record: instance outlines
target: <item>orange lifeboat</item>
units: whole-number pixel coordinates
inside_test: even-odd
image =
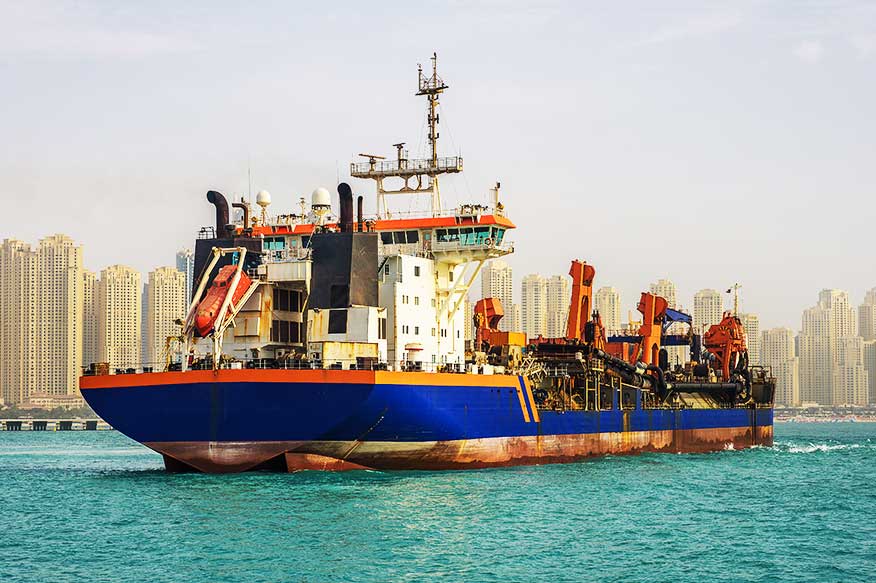
[[[195,329],[201,337],[206,337],[214,329],[219,312],[227,295],[237,268],[234,264],[221,267],[214,279],[210,288],[198,306],[194,322]],[[245,294],[251,285],[251,280],[245,273],[241,272],[239,281],[229,305],[229,309],[235,307]]]

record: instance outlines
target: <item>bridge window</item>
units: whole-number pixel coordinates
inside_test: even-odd
[[[501,244],[503,237],[505,233],[505,228],[492,227],[493,234],[493,238],[496,244]]]
[[[263,243],[263,251],[274,251],[283,250],[285,247],[285,237],[265,237]]]

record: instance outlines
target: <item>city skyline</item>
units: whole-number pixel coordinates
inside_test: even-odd
[[[95,267],[125,262],[145,274],[159,258],[189,246],[199,227],[213,223],[204,193],[215,188],[236,199],[264,189],[272,193],[277,212],[297,212],[298,197],[348,179],[349,162],[360,152],[392,153],[391,144],[406,141],[413,154],[423,148],[421,103],[412,95],[417,65],[437,50],[448,89],[441,102],[442,153],[465,153],[466,176],[442,182],[445,206],[488,200],[488,189],[500,179],[502,201],[519,230],[509,234],[518,245],[509,262],[521,276],[538,270],[563,274],[570,258],[581,257],[597,267],[597,281],[627,291],[626,306],[655,279],[670,276],[684,295],[702,288],[724,289],[738,281],[746,285],[746,312],[762,314],[765,328],[794,323],[817,288],[845,288],[857,302],[869,287],[871,202],[868,187],[876,177],[870,154],[876,146],[876,119],[854,113],[868,110],[876,94],[872,24],[876,13],[873,3],[847,2],[834,11],[817,2],[786,5],[744,1],[730,5],[687,3],[635,10],[556,1],[536,11],[514,2],[504,7],[498,19],[489,5],[477,3],[439,12],[400,2],[391,11],[407,23],[427,19],[444,32],[440,39],[409,35],[355,3],[323,13],[281,5],[264,8],[260,19],[219,4],[170,8],[135,6],[107,13],[92,6],[73,11],[18,4],[0,24],[0,58],[4,59],[8,107],[0,113],[3,187],[18,210],[0,217],[0,231],[31,241],[49,232],[64,232],[84,244]],[[377,202],[370,184],[351,180],[370,216]],[[352,41],[369,30],[367,53]],[[577,229],[584,212],[599,228]],[[843,213],[840,221],[823,219],[830,209]],[[405,211],[419,202],[405,197],[398,207]],[[100,120],[83,133],[82,119]],[[309,55],[328,38],[333,46]]]
[[[161,366],[166,338],[176,332],[174,321],[185,312],[192,283],[192,252],[181,248],[175,255],[175,266],[158,266],[144,275],[129,266],[118,264],[105,267],[98,274],[84,267],[85,246],[60,233],[42,237],[36,246],[16,239],[5,239],[0,247],[0,268],[4,276],[1,303],[7,315],[4,326],[18,331],[23,339],[16,348],[4,335],[4,362],[22,362],[16,373],[19,380],[4,377],[4,401],[20,401],[29,395],[75,395],[77,376],[69,371],[88,365],[89,354],[117,369],[133,366]],[[750,363],[771,366],[778,380],[778,395],[790,405],[812,403],[840,405],[876,403],[876,287],[869,289],[858,305],[845,290],[824,288],[818,293],[819,303],[802,311],[799,325],[763,327],[760,315],[740,310],[738,314],[747,334]],[[497,297],[511,303],[502,324],[508,330],[522,330],[529,336],[561,337],[568,310],[570,281],[567,275],[530,273],[522,278],[519,301],[515,301],[514,269],[503,260],[491,260],[485,265],[480,282],[481,295]],[[733,307],[732,289],[723,293],[707,288],[696,291],[687,307],[673,280],[663,277],[649,285],[650,293],[664,294],[671,305],[691,313],[694,329],[715,324]],[[622,311],[622,292],[611,286],[602,286],[594,292],[594,308],[606,311],[605,321],[623,330],[631,310]],[[44,358],[41,375],[19,358],[38,345]],[[53,335],[39,337],[31,332],[40,320],[69,323],[53,327]],[[38,282],[44,291],[34,295],[40,308],[28,308],[22,300]],[[676,347],[669,361],[681,363],[688,353],[686,347]],[[50,360],[67,363],[67,370],[45,364]],[[0,363],[0,375],[9,374],[10,366]],[[41,390],[25,389],[21,386],[39,386]]]

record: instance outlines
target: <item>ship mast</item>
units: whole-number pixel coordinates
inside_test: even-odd
[[[431,77],[424,73],[422,65],[418,65],[418,89],[417,96],[425,96],[428,102],[427,120],[429,128],[430,159],[409,159],[403,143],[393,144],[397,151],[396,160],[386,160],[385,157],[373,154],[359,154],[368,161],[351,164],[351,176],[358,178],[366,178],[375,180],[377,188],[377,215],[379,219],[389,218],[385,196],[393,194],[414,194],[429,193],[431,197],[431,210],[433,216],[439,216],[442,210],[438,176],[442,174],[462,172],[463,166],[463,158],[458,156],[448,157],[439,157],[438,145],[439,131],[438,133],[439,115],[437,111],[440,96],[448,87],[437,73],[437,54],[433,52]],[[394,189],[387,189],[384,185],[385,178],[400,178],[405,182],[401,187]]]

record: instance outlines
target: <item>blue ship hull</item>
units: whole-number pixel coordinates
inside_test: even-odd
[[[619,408],[616,396],[610,410],[568,411],[538,410],[527,382],[523,377],[362,371],[291,371],[224,370],[82,377],[82,394],[92,408],[117,430],[163,454],[169,469],[215,472],[241,471],[263,467],[290,470],[311,468],[442,469],[561,462],[608,454],[628,454],[649,451],[709,451],[772,444],[773,409],[767,408],[663,409]]]

